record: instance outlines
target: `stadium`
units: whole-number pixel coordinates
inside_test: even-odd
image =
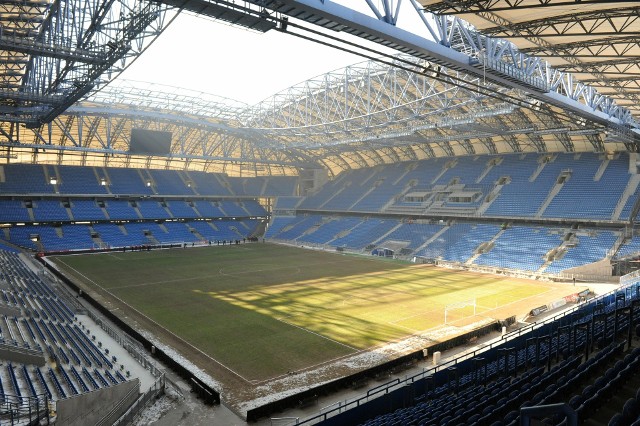
[[[640,41],[640,7],[629,1],[318,1],[310,0],[248,1],[18,0],[0,5],[0,425],[123,425],[393,425],[640,424],[640,240],[636,226],[640,203]],[[184,15],[217,22],[265,37],[274,33],[359,57],[352,64],[311,77],[254,104],[180,86],[179,75],[171,85],[122,79]]]

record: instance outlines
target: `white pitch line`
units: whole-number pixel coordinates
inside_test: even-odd
[[[218,274],[221,275],[233,277],[235,276],[254,273],[258,272],[277,271],[281,270],[294,268],[293,266],[289,267],[268,268],[264,269],[254,269],[228,273],[223,270],[226,268],[221,268],[218,270]],[[294,274],[300,273],[301,271],[300,267],[295,267]]]
[[[337,341],[328,337],[322,335],[318,333],[297,325],[291,323],[281,318],[277,318],[275,319],[286,324],[317,336],[321,338],[325,339],[334,343],[350,349],[355,351],[359,351],[359,349],[345,344]]]
[[[106,255],[114,258],[120,261],[124,261],[125,259],[122,258],[111,253],[106,253]]]
[[[130,305],[115,295],[69,265],[65,261],[60,261],[69,268],[95,285],[115,299],[136,313],[167,333],[173,336],[185,345],[196,351],[220,366],[238,377],[248,383],[253,382],[222,363],[192,344],[185,340],[157,322]],[[155,333],[151,333],[155,336]]]
[[[433,313],[434,312],[438,312],[441,310],[437,309],[433,309],[431,310],[423,311],[412,315],[396,319],[393,321],[389,321],[386,323],[390,324],[397,325],[398,322],[417,317]]]
[[[166,280],[136,284],[125,285],[123,286],[111,287],[111,289],[123,289],[130,288],[147,286],[164,284],[171,283],[188,281],[195,280],[203,278],[211,278],[219,275],[214,273],[214,274],[191,277],[175,278],[177,279]]]

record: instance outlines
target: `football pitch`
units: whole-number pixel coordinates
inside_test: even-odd
[[[435,329],[445,324],[445,308],[449,326],[490,318],[501,319],[524,312],[541,304],[538,299],[551,301],[560,290],[569,295],[573,289],[562,285],[451,270],[368,257],[302,249],[266,243],[252,243],[231,246],[60,256],[53,259],[60,269],[90,292],[120,300],[206,354],[247,381],[255,383],[307,368]]]

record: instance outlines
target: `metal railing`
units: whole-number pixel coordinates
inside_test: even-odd
[[[88,316],[108,335],[112,338],[122,347],[140,364],[146,369],[150,371],[153,376],[157,378],[166,374],[156,366],[156,363],[149,359],[144,348],[140,343],[129,338],[123,335],[123,333],[111,327],[106,321],[99,317],[92,311],[88,309]]]
[[[156,379],[153,385],[134,402],[120,418],[113,423],[113,426],[130,425],[136,417],[156,399],[156,397],[164,393],[165,383],[165,376],[163,372],[162,375]],[[127,397],[123,397],[123,402],[127,400]],[[114,410],[121,407],[115,407]]]
[[[583,303],[567,309],[556,315],[515,330],[496,339],[491,342],[471,351],[465,353],[455,358],[430,368],[424,368],[422,372],[402,379],[397,378],[368,390],[365,394],[355,398],[342,401],[321,409],[320,413],[300,421],[296,421],[295,425],[313,425],[346,411],[357,407],[381,396],[419,380],[456,365],[464,361],[474,358],[478,355],[505,344],[546,325],[572,314],[583,307]],[[640,271],[636,271],[621,278],[621,286],[616,289],[592,299],[588,303],[595,303],[617,293],[621,289],[640,281]]]
[[[156,366],[156,363],[149,359],[145,352],[144,347],[139,343],[130,339],[112,327],[105,321],[97,316],[92,310],[88,310],[88,315],[104,332],[112,338],[130,354],[135,360],[152,374],[155,378],[154,383],[143,393],[139,397],[113,425],[125,425],[129,424],[146,408],[160,395],[164,393],[166,382],[166,378],[165,373]],[[108,414],[103,418],[109,418],[110,415],[122,409],[122,405],[118,405]],[[122,404],[126,403],[130,400],[130,396],[128,395],[121,399]]]
[[[47,419],[45,424],[49,425],[49,400],[45,394],[34,397],[21,396],[5,394],[2,403],[0,403],[0,421],[3,425],[7,424],[14,425],[37,424],[43,424],[42,420]]]

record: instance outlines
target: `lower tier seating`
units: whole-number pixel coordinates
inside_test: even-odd
[[[611,255],[612,248],[621,236],[621,231],[555,226],[529,226],[507,223],[498,224],[466,222],[461,221],[453,222],[345,216],[308,214],[295,216],[274,216],[265,234],[265,238],[297,244],[320,245],[326,248],[337,248],[366,253],[371,253],[378,249],[392,250],[394,256],[400,256],[408,259],[415,257],[430,261],[451,262],[532,273],[543,273],[555,274],[574,268],[597,262]]]

